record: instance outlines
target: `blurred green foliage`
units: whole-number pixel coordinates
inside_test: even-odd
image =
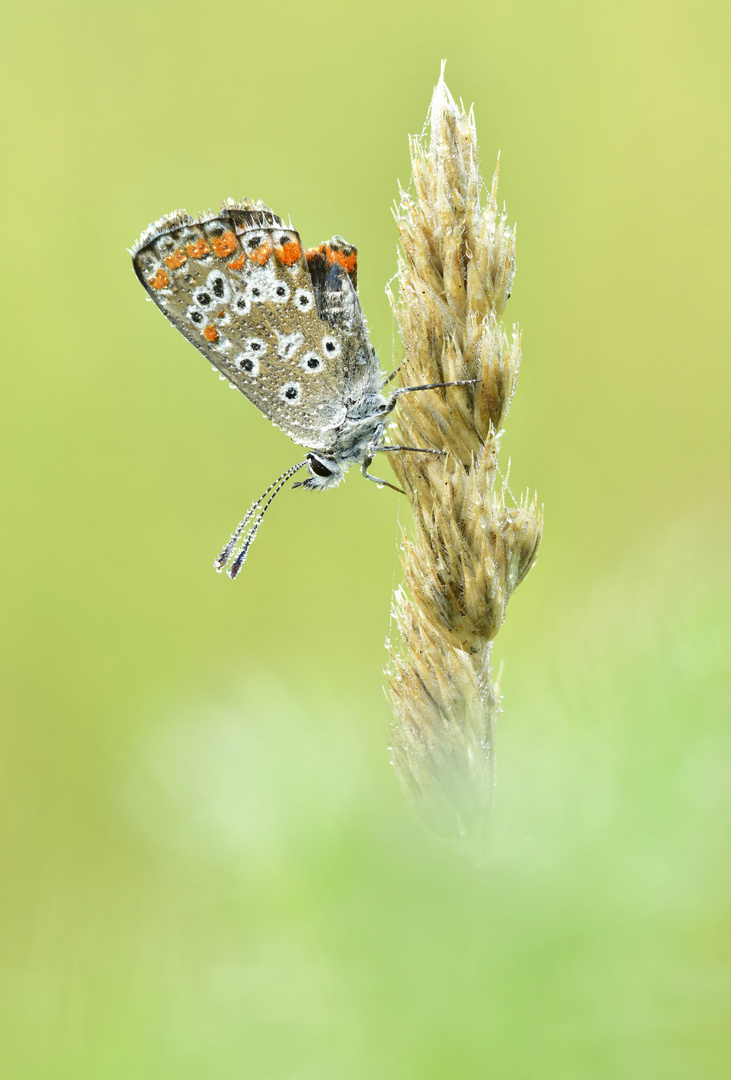
[[[719,500],[728,472],[728,4],[704,2],[393,3],[64,4],[39,1],[5,10],[2,72],[3,424],[2,862],[0,1064],[9,1078],[399,1078],[726,1078],[730,1069],[722,1019],[728,1004],[728,577],[723,563],[730,516]],[[477,866],[424,832],[402,800],[386,761],[381,676],[391,588],[397,580],[397,497],[358,480],[317,499],[299,491],[279,498],[236,585],[212,572],[212,560],[245,507],[297,454],[291,444],[224,384],[144,299],[125,252],[148,222],[181,205],[196,213],[229,195],[259,197],[293,221],[308,245],[339,232],[359,247],[361,295],[385,367],[396,346],[383,288],[396,269],[391,204],[408,175],[408,134],[420,130],[443,56],[452,93],[474,103],[486,180],[502,151],[501,194],[519,225],[519,270],[511,306],[524,327],[525,363],[505,442],[514,490],[535,486],[546,505],[547,533],[538,566],[516,597],[496,649],[505,663],[494,833]]]

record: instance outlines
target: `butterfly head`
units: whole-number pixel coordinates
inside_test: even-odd
[[[311,475],[305,480],[294,484],[292,488],[301,487],[312,490],[324,490],[338,485],[344,478],[345,471],[342,465],[335,458],[319,453],[311,452],[307,454],[306,462]]]

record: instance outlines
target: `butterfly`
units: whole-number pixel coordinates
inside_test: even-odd
[[[220,571],[231,561],[228,573],[234,578],[242,567],[268,505],[289,479],[305,466],[309,477],[293,486],[319,491],[338,485],[351,465],[360,464],[363,475],[381,485],[395,486],[367,472],[375,453],[405,448],[384,445],[384,427],[401,393],[450,384],[400,388],[384,396],[385,378],[370,340],[357,293],[357,250],[339,236],[306,251],[297,232],[263,203],[227,199],[218,213],[194,218],[180,209],[151,224],[131,250],[135,272],[148,294],[170,322],[193,344],[222,375],[293,441],[308,448],[305,459],[287,470],[254,502],[213,565]]]

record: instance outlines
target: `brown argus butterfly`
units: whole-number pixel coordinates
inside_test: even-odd
[[[384,377],[370,339],[356,291],[358,253],[339,236],[305,252],[296,232],[261,202],[228,200],[223,203],[220,212],[195,219],[180,209],[151,224],[131,250],[136,275],[168,320],[256,407],[295,442],[309,448],[305,460],[291,467],[254,503],[213,565],[220,571],[230,562],[229,573],[233,579],[241,568],[268,505],[290,478],[306,465],[310,476],[295,486],[318,490],[338,485],[350,465],[360,464],[363,475],[381,485],[395,486],[368,473],[374,453],[404,449],[383,444],[385,424],[401,393],[430,387],[407,387],[383,396]]]

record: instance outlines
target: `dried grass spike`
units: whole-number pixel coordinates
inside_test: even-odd
[[[391,649],[387,678],[393,710],[392,761],[405,791],[428,822],[439,831],[458,838],[481,833],[488,818],[494,775],[494,728],[499,709],[490,668],[492,642],[504,620],[508,601],[535,561],[544,523],[535,497],[506,506],[507,486],[497,481],[497,445],[515,389],[521,358],[521,337],[517,327],[508,336],[500,322],[515,276],[515,231],[497,206],[497,168],[483,209],[474,116],[451,96],[441,75],[431,103],[427,135],[410,140],[414,194],[401,191],[395,218],[402,248],[398,270],[398,300],[391,297],[404,348],[398,377],[402,386],[473,379],[474,385],[403,395],[394,440],[407,445],[447,450],[446,458],[405,453],[390,455],[398,480],[411,501],[414,515],[413,537],[404,537],[401,555],[407,589],[396,589],[393,608],[401,645]]]

